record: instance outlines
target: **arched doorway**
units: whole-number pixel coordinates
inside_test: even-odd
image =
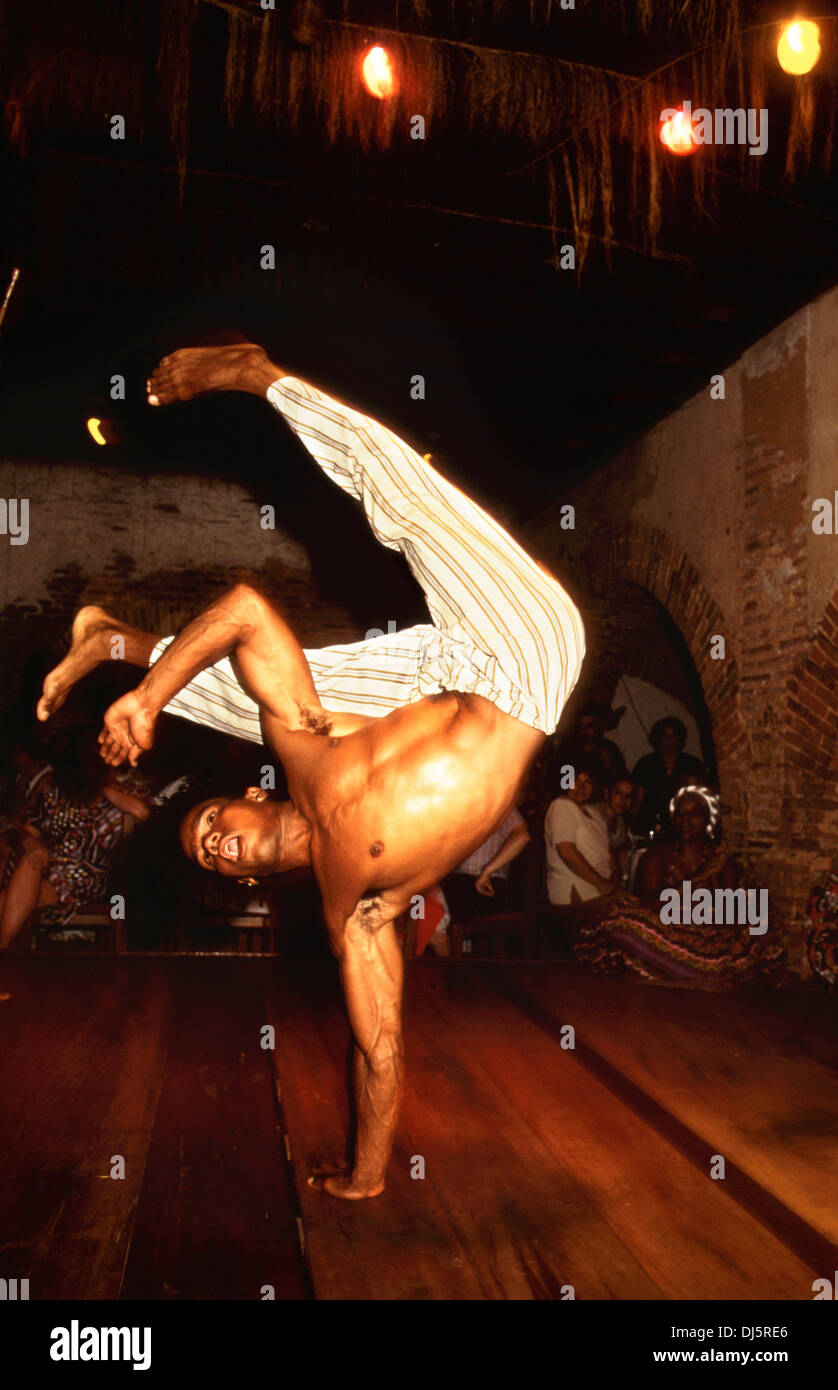
[[[630,768],[651,749],[647,737],[655,721],[667,714],[680,717],[688,732],[687,751],[701,758],[711,781],[718,782],[718,769],[711,720],[699,675],[681,631],[662,605],[639,585],[626,580],[605,584],[582,603],[588,650],[580,695],[624,712],[609,736],[619,745]]]
[[[748,787],[749,743],[740,710],[739,676],[731,627],[691,560],[672,539],[656,528],[631,520],[619,528],[600,525],[589,538],[573,532],[562,532],[559,554],[554,560],[556,572],[570,582],[572,595],[582,611],[601,603],[608,607],[608,595],[613,586],[630,586],[621,593],[639,592],[657,604],[657,622],[667,634],[693,692],[691,697],[698,716],[702,747],[721,788],[726,831],[732,843],[743,845],[748,839],[749,793]],[[593,675],[593,661],[587,659],[581,680],[586,683]],[[723,654],[719,649],[718,637],[724,638]],[[615,633],[614,642],[623,640]]]

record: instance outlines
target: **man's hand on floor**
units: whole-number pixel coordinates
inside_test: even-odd
[[[99,738],[101,755],[109,766],[119,766],[127,759],[134,768],[141,753],[152,748],[156,716],[151,715],[143,705],[136,691],[132,691],[122,697],[109,707],[104,716],[104,726]]]

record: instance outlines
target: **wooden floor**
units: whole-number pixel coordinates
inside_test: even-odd
[[[2,975],[14,998],[2,1006],[0,1074],[0,1237],[5,1277],[29,1278],[31,1299],[260,1299],[272,1289],[278,1299],[562,1299],[721,1299],[812,1300],[812,1281],[837,1268],[838,1068],[835,1004],[813,988],[778,994],[722,996],[662,990],[591,976],[570,965],[421,961],[408,963],[406,1010],[407,1089],[387,1190],[369,1203],[340,1203],[305,1185],[311,1169],[342,1155],[347,1128],[349,1036],[331,957],[300,958],[7,956]],[[260,1046],[266,1024],[275,1028],[276,1051]],[[110,1177],[121,1154],[125,1177]]]

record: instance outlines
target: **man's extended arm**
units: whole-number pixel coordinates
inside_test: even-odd
[[[149,671],[136,690],[114,703],[106,713],[101,741],[103,758],[113,766],[128,758],[134,766],[141,752],[151,747],[156,719],[168,703],[197,673],[229,654],[234,660],[241,681],[253,699],[285,728],[300,729],[303,710],[322,708],[301,646],[276,609],[259,593],[245,584],[238,584],[185,628]]]

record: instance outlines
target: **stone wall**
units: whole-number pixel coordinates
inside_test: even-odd
[[[833,290],[804,308],[728,366],[719,365],[725,392],[703,391],[555,505],[530,536],[535,550],[561,574],[583,608],[607,605],[616,585],[637,584],[662,605],[681,633],[701,683],[716,752],[728,839],[769,891],[772,905],[796,961],[800,958],[802,912],[809,884],[838,857],[838,780],[836,684],[838,673],[838,537],[813,530],[815,498],[833,499],[838,483],[838,292]],[[575,509],[575,529],[563,529],[561,507],[571,502]],[[724,658],[713,656],[720,636],[724,638]]]

